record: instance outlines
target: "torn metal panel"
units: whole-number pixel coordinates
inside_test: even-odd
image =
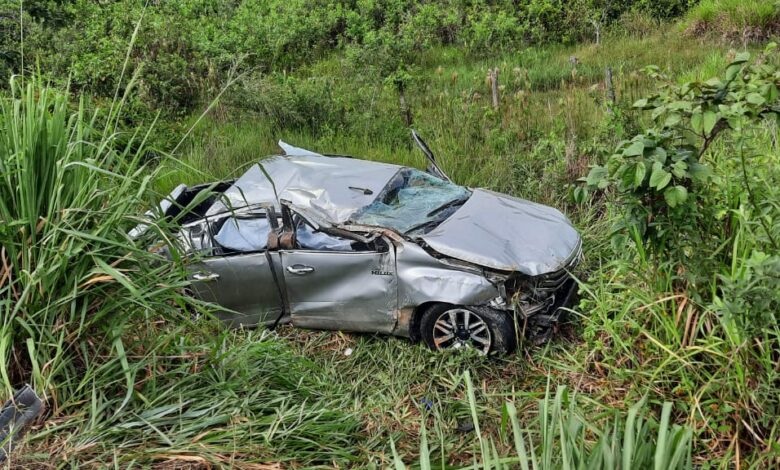
[[[29,426],[32,422],[42,411],[42,402],[35,392],[29,385],[26,385],[15,393],[13,397],[5,403],[0,412],[0,462],[4,461],[10,454],[13,449],[21,439]]]
[[[580,247],[580,235],[562,213],[551,207],[477,188],[467,202],[449,218],[434,229],[421,237],[432,249],[441,254],[497,270],[510,272],[517,271],[532,277],[559,269]]]
[[[479,269],[457,268],[433,257],[420,247],[410,242],[404,242],[402,246],[396,248],[396,258],[399,280],[398,303],[400,308],[419,305],[428,302],[442,302],[457,305],[476,305],[485,304],[499,296],[499,289],[484,276]]]
[[[291,145],[279,139],[278,145],[285,153],[285,155],[292,156],[323,156],[322,154]]]
[[[396,325],[391,333],[396,336],[418,338],[419,336],[416,332],[412,331],[412,323],[414,319],[415,311],[415,307],[406,307],[398,309],[396,316]]]
[[[222,194],[221,198],[209,208],[206,215],[214,215],[232,208],[237,209],[251,204],[266,203],[275,204],[279,210],[277,198],[289,200],[293,205],[310,208],[331,222],[338,223],[346,221],[352,213],[372,202],[390,179],[400,170],[399,166],[341,157],[325,157],[313,155],[273,156],[253,166]],[[273,181],[274,187],[270,184],[266,172]]]

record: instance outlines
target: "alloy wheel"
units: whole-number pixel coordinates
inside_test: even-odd
[[[473,348],[486,355],[489,351],[492,343],[490,330],[486,322],[477,314],[466,308],[454,308],[444,312],[436,319],[433,329],[433,341],[436,349],[450,349]]]

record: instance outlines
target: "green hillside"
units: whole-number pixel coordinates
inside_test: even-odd
[[[780,31],[780,3],[762,1],[425,0],[172,0],[168,1],[0,0],[0,382],[6,395],[28,382],[45,398],[46,410],[5,464],[12,468],[130,467],[191,468],[595,468],[771,468],[780,464],[780,165],[777,141],[780,87],[780,55],[773,42]],[[171,236],[165,223],[138,241],[126,236],[142,214],[178,184],[208,182],[240,175],[246,166],[278,151],[279,138],[299,147],[424,168],[425,160],[410,138],[411,127],[423,136],[456,183],[495,190],[561,208],[583,234],[585,259],[577,272],[581,299],[548,345],[524,345],[507,358],[432,352],[420,344],[385,336],[301,330],[227,330],[211,316],[214,308],[186,296],[186,259],[163,265],[147,244]],[[498,71],[496,104],[488,76]]]

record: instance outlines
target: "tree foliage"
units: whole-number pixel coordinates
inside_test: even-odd
[[[136,100],[146,108],[161,108],[170,113],[186,113],[222,84],[228,71],[237,67],[265,72],[291,69],[315,60],[339,48],[347,48],[352,59],[384,77],[396,71],[401,64],[414,63],[420,53],[431,46],[453,44],[475,54],[547,42],[569,42],[593,39],[594,33],[590,18],[599,17],[610,23],[626,11],[642,11],[660,18],[678,15],[687,8],[690,0],[608,2],[604,0],[524,0],[520,1],[446,0],[436,4],[420,0],[241,0],[183,0],[156,2],[133,0],[94,1],[90,0],[29,0],[20,5],[16,0],[0,0],[0,77],[38,66],[56,79],[68,80],[72,87],[105,97],[113,97],[117,87],[116,73],[124,62],[128,42],[142,14],[144,18],[130,65],[133,70],[142,70]],[[7,79],[2,79],[0,87],[7,87]]]

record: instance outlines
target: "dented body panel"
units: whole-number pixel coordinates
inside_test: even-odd
[[[263,253],[250,253],[233,256],[215,256],[204,258],[192,267],[192,289],[200,299],[220,305],[226,310],[216,314],[226,322],[235,327],[262,324],[274,319],[282,312],[282,299],[274,282],[267,256]]]
[[[479,270],[453,266],[433,257],[417,245],[409,242],[402,242],[396,246],[396,264],[399,278],[398,297],[398,320],[394,334],[409,337],[412,314],[405,315],[400,312],[414,312],[418,306],[431,302],[446,303],[454,305],[485,305],[500,295],[498,287],[485,278]]]
[[[277,200],[287,200],[296,206],[309,208],[327,220],[338,223],[344,222],[358,209],[372,202],[390,178],[400,170],[400,166],[342,157],[329,157],[307,154],[270,157],[254,165],[231,186],[222,195],[207,211],[207,215],[212,216],[225,211],[259,203],[276,204],[279,211]]]
[[[518,271],[531,277],[560,269],[579,247],[580,237],[576,230],[562,213],[551,207],[477,188],[466,203],[449,218],[422,238],[431,248],[444,255],[494,269],[509,272]]]
[[[331,251],[285,250],[280,253],[290,305],[291,318],[294,326],[317,329],[340,329],[359,331],[389,333],[394,329],[396,321],[395,315],[397,300],[397,279],[393,254],[389,251],[343,252]],[[290,272],[295,266],[310,267],[310,272],[295,274]]]

